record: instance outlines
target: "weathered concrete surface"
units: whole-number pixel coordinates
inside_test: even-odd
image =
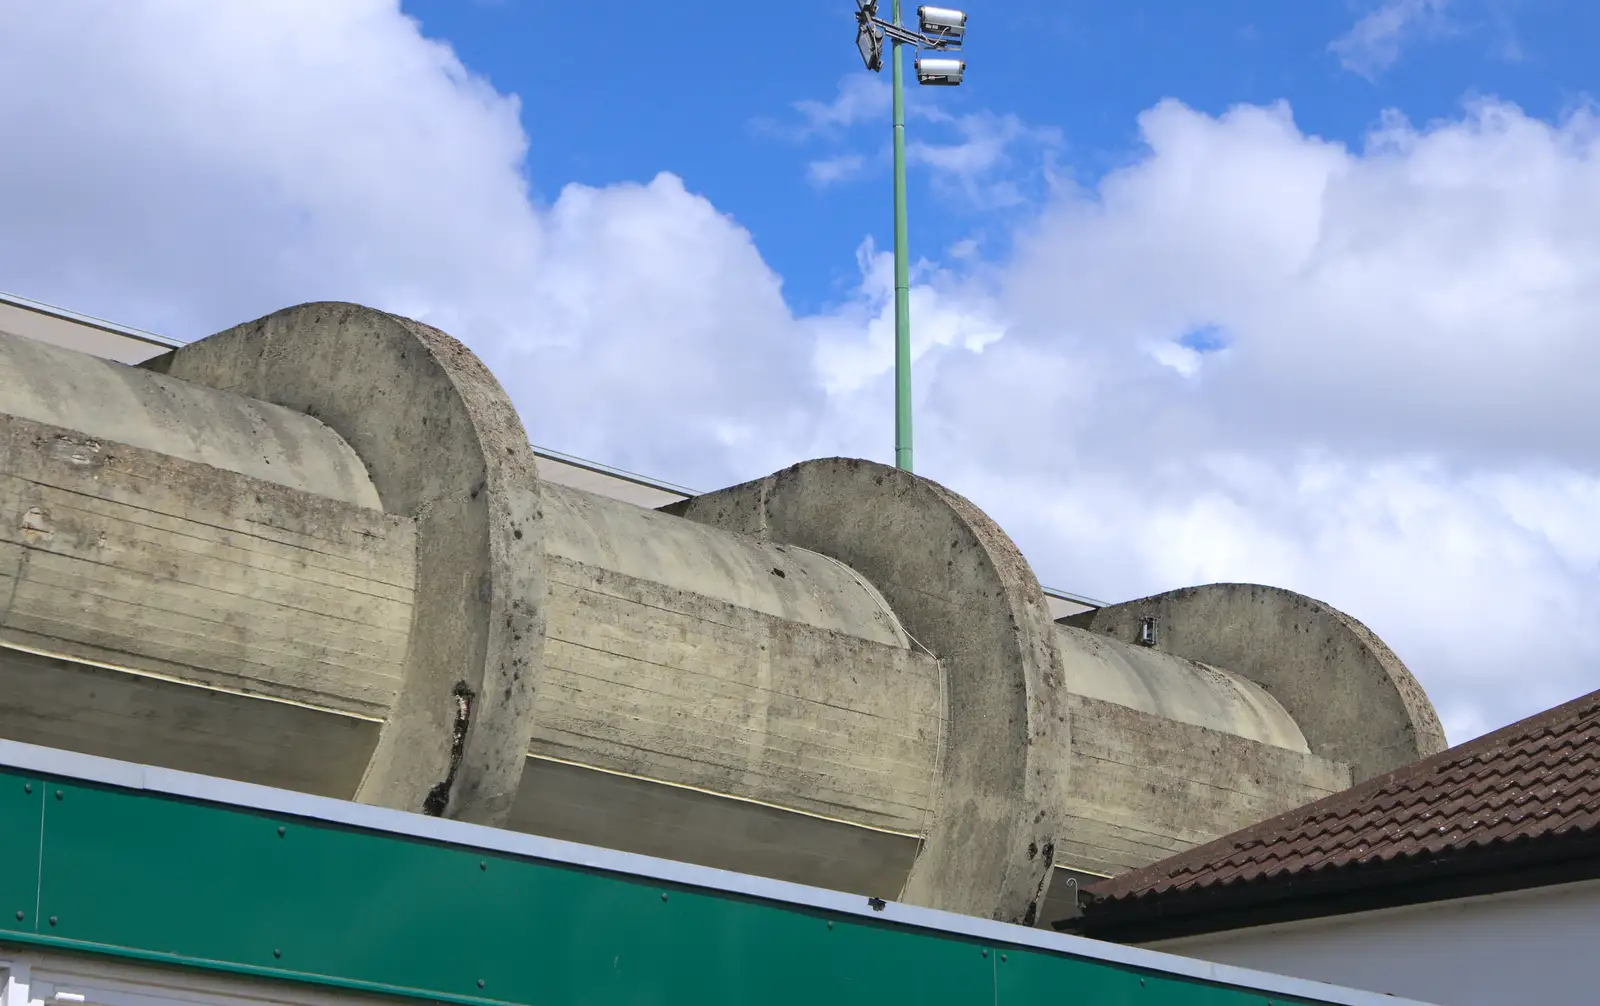
[[[939,667],[930,656],[912,649],[878,593],[855,573],[822,555],[726,532],[562,487],[546,487],[548,605],[545,683],[538,702],[532,749],[534,755],[878,829],[919,834],[931,816],[942,716]]]
[[[1060,656],[1044,595],[1026,562],[1005,534],[971,503],[929,480],[871,462],[830,458],[797,465],[767,478],[672,505],[665,510],[697,521],[830,555],[861,573],[884,595],[911,637],[940,660],[948,719],[935,814],[902,894],[911,903],[1030,924],[1035,922],[1059,836],[1067,773],[1068,726]]]
[[[1256,684],[1228,672],[1148,647],[1127,645],[1098,634],[1058,623],[1056,629],[1062,651],[1067,686],[1072,693],[1114,703],[1179,722],[1212,729],[1277,747],[1303,752],[1310,751],[1298,725],[1278,701]]]
[[[1068,618],[1067,623],[1131,643],[1136,640],[1143,618],[1155,617],[1159,650],[1223,668],[1260,685],[1290,712],[1316,755],[1350,765],[1355,783],[1442,751],[1446,744],[1438,717],[1419,684],[1390,649],[1360,622],[1322,602],[1279,588],[1245,584],[1214,584],[1172,591]]]
[[[387,716],[399,686],[413,597],[413,531],[409,520],[201,464],[9,416],[0,420],[0,643],[174,680],[370,718]],[[151,731],[182,730],[180,717]]]
[[[1352,783],[1348,765],[1240,737],[1234,732],[1206,727],[1075,693],[1069,698],[1073,737],[1067,823],[1039,927],[1074,913],[1079,873],[1105,877],[1148,864],[1348,787]]]
[[[0,738],[341,799],[352,796],[376,743],[381,721],[348,713],[206,686],[122,667],[85,662],[85,658],[57,659],[0,641],[0,680],[5,688],[0,706]]]
[[[532,454],[519,419],[504,391],[478,359],[451,337],[420,323],[350,304],[307,304],[214,335],[149,363],[150,368],[186,381],[267,401],[318,419],[339,434],[364,461],[385,510],[416,522],[416,590],[428,603],[413,606],[401,693],[384,726],[357,798],[367,802],[487,823],[503,821],[515,797],[530,737],[543,631],[539,491]]]
[[[592,844],[601,835],[606,847],[678,861],[714,865],[718,868],[887,899],[898,897],[920,844],[917,836],[886,831],[702,790],[535,758],[524,774],[525,786],[508,824],[514,828],[554,838]]]
[[[269,403],[213,389],[40,342],[0,333],[0,413],[76,431],[90,439],[103,439],[207,465],[365,507],[381,509],[378,495],[354,450],[334,432],[315,419]]]
[[[1223,731],[1208,729],[1075,694],[1070,701],[1073,730],[1071,786],[1068,802],[1069,827],[1056,859],[1077,869],[1112,875],[1159,859],[1350,786],[1349,767],[1314,755],[1260,744]]]
[[[757,540],[577,489],[545,483],[546,554],[799,623],[904,649],[911,643],[884,598],[859,574],[837,560],[806,550]]]
[[[537,833],[1021,922],[1036,921],[1044,892],[1060,900],[1068,870],[1114,874],[1347,785],[1352,775],[1425,754],[1438,722],[1402,666],[1357,624],[1307,599],[1262,588],[1198,588],[1055,623],[1033,573],[1004,534],[959,495],[889,467],[832,458],[655,511],[534,480],[532,456],[501,389],[461,346],[427,327],[348,305],[306,305],[227,332],[136,371],[22,347],[0,361],[0,690],[0,735],[521,828]],[[1158,646],[1131,646],[1145,614],[1158,618]]]

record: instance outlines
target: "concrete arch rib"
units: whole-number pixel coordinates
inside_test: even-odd
[[[1072,616],[1063,622],[1135,644],[1144,618],[1156,618],[1157,649],[1225,669],[1260,685],[1288,711],[1300,728],[1314,754],[1350,765],[1354,783],[1379,775],[1443,750],[1447,744],[1438,716],[1420,685],[1391,649],[1362,623],[1322,602],[1285,589],[1251,584],[1219,583],[1176,590]]]
[[[1061,664],[1045,597],[1029,566],[1004,532],[973,504],[942,486],[904,471],[865,461],[835,458],[801,463],[767,478],[670,505],[664,511],[707,524],[819,552],[850,565],[882,593],[911,636],[940,660],[947,682],[947,734],[935,813],[901,896],[908,903],[1032,925],[1049,876],[1065,797],[1068,733]]]
[[[531,735],[534,693],[541,664],[544,613],[540,495],[535,463],[524,429],[505,392],[481,361],[455,339],[424,324],[348,303],[313,303],[290,308],[198,341],[146,365],[180,379],[262,400],[313,416],[341,435],[364,461],[385,511],[411,517],[416,523],[416,596],[400,695],[384,726],[356,797],[363,802],[494,825],[504,819],[516,793]]]

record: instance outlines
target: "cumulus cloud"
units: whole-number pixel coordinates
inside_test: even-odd
[[[1419,670],[1457,739],[1596,686],[1598,647],[1581,628],[1595,614],[1600,532],[1572,519],[1600,487],[1591,437],[1600,406],[1581,376],[1600,363],[1593,319],[1600,310],[1600,180],[1594,119],[1584,111],[1551,125],[1499,102],[1472,103],[1459,120],[1420,129],[1392,116],[1356,151],[1302,134],[1285,107],[1237,109],[1216,119],[1167,101],[1142,116],[1146,155],[1089,191],[1066,192],[1026,236],[1002,283],[1006,335],[965,366],[941,368],[931,395],[942,415],[939,464],[953,467],[1051,575],[1078,583],[1076,569],[1094,568],[1093,589],[1115,598],[1190,582],[1234,578],[1279,583],[1325,599],[1363,617]]]
[[[1418,127],[1392,115],[1356,150],[1304,134],[1286,107],[1244,107],[1215,118],[1166,101],[1141,117],[1144,152],[1088,189],[1061,185],[998,266],[965,254],[916,265],[912,299],[920,469],[976,499],[1016,537],[1047,582],[1114,600],[1213,579],[1261,580],[1314,594],[1368,621],[1420,675],[1456,740],[1596,686],[1593,619],[1600,559],[1594,448],[1594,317],[1600,306],[1600,179],[1592,115],[1542,123],[1505,104],[1482,100],[1451,121]],[[384,0],[236,5],[98,5],[65,1],[41,8],[0,7],[0,135],[27,138],[0,148],[0,287],[188,338],[309,298],[352,299],[418,316],[464,338],[502,377],[537,442],[706,487],[760,474],[811,454],[889,455],[891,318],[887,256],[864,244],[859,290],[822,314],[797,317],[748,233],[672,174],[604,188],[567,186],[549,203],[530,197],[517,99],[497,92]],[[868,89],[807,112],[816,128],[840,128],[877,109]],[[998,134],[1035,135],[1035,127],[993,115]],[[979,148],[961,164],[1001,165]]]
[[[1254,449],[1315,441],[1363,451],[1423,450],[1495,465],[1530,458],[1589,467],[1597,455],[1583,428],[1600,419],[1600,405],[1581,375],[1600,362],[1593,324],[1600,267],[1599,130],[1587,110],[1554,124],[1533,120],[1509,104],[1478,100],[1456,121],[1419,129],[1391,115],[1358,152],[1301,135],[1285,107],[1239,108],[1216,120],[1167,101],[1141,118],[1149,156],[1103,180],[1095,193],[1065,196],[1027,236],[1009,280],[1018,315],[1038,320],[1025,338],[1055,338],[1063,326],[1094,334],[1096,354],[1111,356],[1182,339],[1203,325],[1215,333],[1197,392],[1210,417],[1206,437],[1224,427]]]

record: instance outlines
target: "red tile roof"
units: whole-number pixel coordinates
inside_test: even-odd
[[[1522,870],[1582,856],[1600,864],[1600,695],[1598,691],[1419,762],[1152,865],[1094,885],[1083,917],[1069,927],[1092,934],[1151,927],[1202,931],[1233,927],[1216,921],[1255,904],[1278,901],[1282,918],[1328,913],[1315,905],[1360,889],[1391,888],[1388,905],[1427,899],[1431,896],[1397,897],[1394,889],[1516,867]]]

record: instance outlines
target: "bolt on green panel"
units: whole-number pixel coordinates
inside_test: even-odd
[[[43,785],[41,779],[0,771],[0,932],[35,932],[41,842],[40,811],[42,805]]]

